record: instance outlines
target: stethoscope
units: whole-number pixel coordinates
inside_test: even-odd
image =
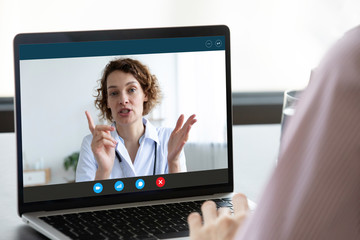
[[[157,155],[157,143],[155,140],[154,143],[155,157],[153,171],[153,175],[155,175],[156,171]],[[115,151],[116,157],[119,161],[121,164],[122,160],[122,159],[120,155],[116,149]],[[123,174],[125,177],[124,171]],[[121,169],[123,170],[122,167]]]

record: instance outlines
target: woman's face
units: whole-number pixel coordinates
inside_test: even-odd
[[[143,105],[148,99],[144,93],[140,84],[136,78],[131,74],[116,70],[108,75],[107,80],[107,95],[108,93],[107,103],[108,107],[111,111],[112,116],[116,123],[121,125],[135,123],[133,122],[141,121],[143,114]]]

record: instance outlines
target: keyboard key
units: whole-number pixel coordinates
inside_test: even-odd
[[[232,204],[228,202],[218,202],[216,203],[217,207],[232,207]]]
[[[146,229],[146,231],[155,235],[156,234],[161,234],[165,232],[160,229],[156,227],[154,228],[155,227]]]

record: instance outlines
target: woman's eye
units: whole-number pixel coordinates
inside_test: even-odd
[[[109,96],[115,96],[119,93],[115,92],[111,92],[110,91]]]
[[[135,92],[136,90],[136,88],[130,88],[129,91],[131,93]]]

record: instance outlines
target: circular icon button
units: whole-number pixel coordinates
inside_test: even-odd
[[[158,187],[163,187],[165,184],[165,179],[163,177],[159,177],[158,179],[157,177],[156,184]]]
[[[135,184],[136,188],[138,189],[142,189],[145,185],[145,183],[143,179],[138,179]]]
[[[118,191],[122,191],[124,188],[124,183],[121,181],[117,181],[114,186],[115,190]]]
[[[211,40],[207,40],[205,43],[205,46],[208,48],[212,47],[212,41]]]
[[[222,41],[220,40],[216,40],[215,43],[216,48],[217,47],[221,47],[222,43]]]
[[[95,185],[94,183],[93,190],[95,193],[101,193],[103,189],[103,185],[100,183],[96,183]]]

